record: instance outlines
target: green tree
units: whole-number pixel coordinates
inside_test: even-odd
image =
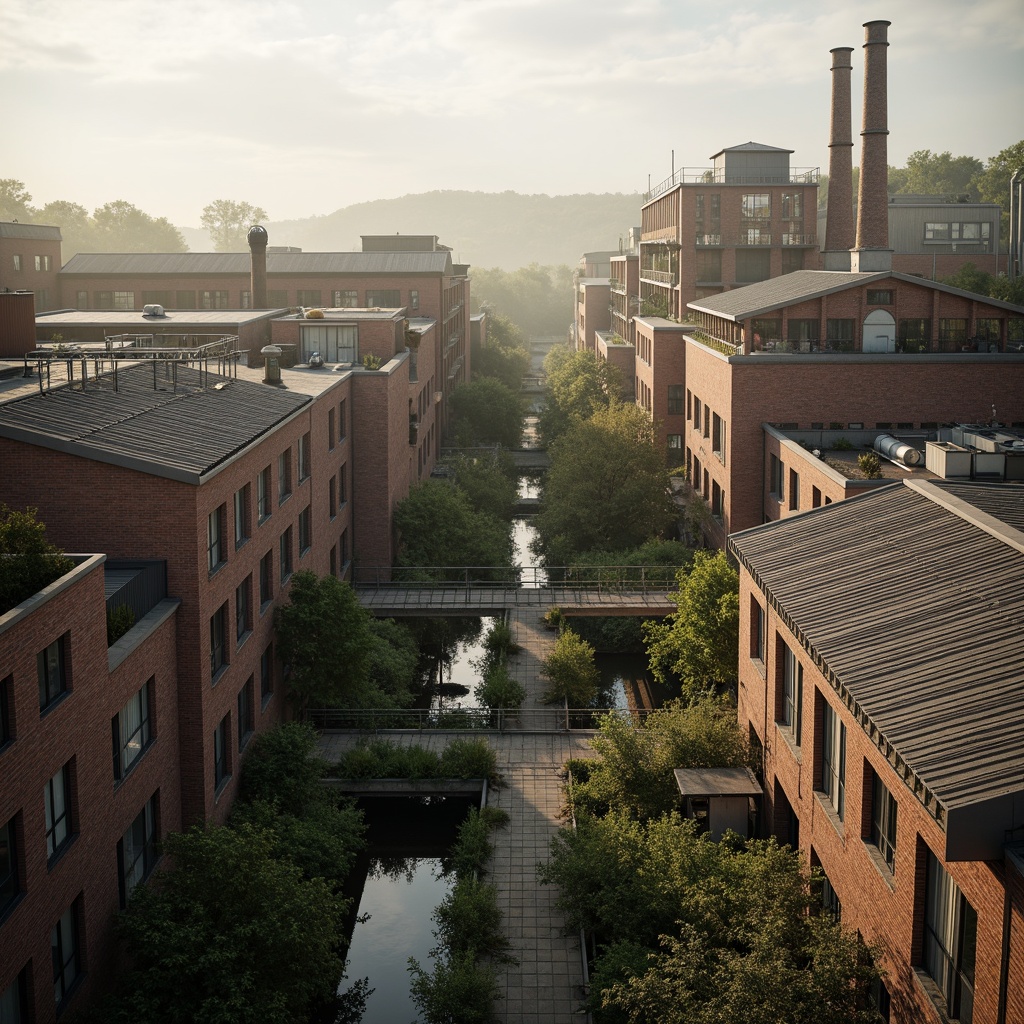
[[[597,759],[586,764],[585,776],[573,788],[576,808],[592,813],[602,813],[610,807],[642,820],[654,818],[678,806],[679,796],[673,774],[675,768],[741,767],[749,764],[750,753],[737,721],[735,704],[728,698],[705,694],[693,703],[671,702],[647,715],[639,726],[614,715],[607,715],[601,721],[598,734],[590,742]]]
[[[941,280],[946,284],[970,292],[1019,305],[1024,305],[1024,276],[1011,280],[1003,275],[992,275],[978,268],[972,263],[966,263],[954,274]]]
[[[21,512],[0,503],[0,615],[24,601],[74,568],[74,562],[59,548],[47,541],[45,534],[45,525],[37,519],[37,509],[29,508]]]
[[[370,684],[366,697],[365,706],[374,708],[407,707],[412,703],[413,691],[418,675],[419,648],[410,630],[393,619],[381,619],[374,617],[370,623],[372,638],[368,651],[367,675]]]
[[[979,197],[973,180],[983,169],[982,162],[974,157],[963,156],[953,157],[949,151],[934,154],[926,149],[910,153],[905,169],[889,168],[889,192],[894,193],[925,195],[968,195],[972,201]]]
[[[513,460],[507,452],[485,453],[475,455],[460,455],[445,463],[453,473],[456,486],[466,494],[475,510],[486,514],[503,522],[512,522],[518,490],[517,471]]]
[[[544,482],[541,510],[535,520],[538,533],[537,547],[549,566],[568,565],[582,552],[619,550],[640,545],[668,529],[675,515],[663,456],[655,444],[654,426],[636,405],[616,405],[600,409],[587,420],[577,420],[549,449],[551,463]]]
[[[549,681],[549,685],[542,698],[547,703],[560,703],[566,700],[571,708],[589,707],[597,693],[599,674],[596,666],[593,647],[570,629],[566,628],[561,631],[551,654],[542,663],[542,671]]]
[[[344,706],[348,698],[367,684],[368,649],[372,635],[370,627],[371,614],[360,605],[350,585],[332,576],[317,577],[312,571],[303,570],[293,574],[289,595],[289,603],[277,608],[276,623],[279,656],[288,669],[289,696],[302,711],[312,703],[319,706]]]
[[[650,620],[644,626],[651,671],[659,682],[666,683],[673,677],[681,681],[685,692],[693,696],[713,687],[727,687],[735,684],[738,671],[738,575],[723,552],[697,551],[689,571],[680,570],[677,577],[679,590],[671,596],[678,610],[662,621]]]
[[[24,223],[34,220],[34,212],[31,206],[32,196],[27,190],[23,182],[12,178],[0,179],[0,221],[16,221]]]
[[[565,345],[551,349],[545,360],[547,379],[546,405],[539,418],[539,429],[544,440],[549,444],[566,432],[574,422],[588,419],[597,411],[604,409],[623,398],[623,383],[621,374],[617,367],[587,351],[574,352]]]
[[[47,204],[38,211],[35,217],[37,223],[55,225],[61,229],[62,243],[62,258],[65,263],[75,253],[95,251],[97,247],[96,240],[96,228],[85,207],[73,202],[64,200],[55,200]]]
[[[572,270],[567,266],[543,266],[533,263],[510,272],[495,268],[474,268],[471,302],[474,312],[479,312],[485,305],[503,311],[527,336],[562,336],[572,320]]]
[[[98,246],[102,252],[187,252],[187,246],[181,233],[165,218],[154,218],[123,199],[108,203],[94,211],[93,217]]]
[[[249,228],[266,220],[269,214],[262,208],[246,202],[219,199],[213,201],[203,208],[200,220],[201,225],[209,232],[214,242],[215,252],[243,252],[248,250],[247,235]]]
[[[524,409],[518,386],[514,389],[496,378],[486,377],[458,384],[451,394],[452,431],[460,447],[497,444],[507,448],[518,447],[521,439]]]
[[[983,170],[979,171],[972,182],[980,199],[985,202],[998,203],[1003,209],[1001,232],[1001,242],[1007,245],[1009,234],[1009,197],[1010,181],[1015,171],[1024,171],[1024,139],[1002,150],[996,155],[988,159]]]
[[[520,389],[523,375],[528,371],[530,363],[529,342],[522,330],[508,317],[485,305],[481,310],[486,312],[486,344],[473,348],[472,359],[473,380],[488,377],[496,378],[515,392]]]
[[[194,828],[187,833],[168,835],[163,847],[174,867],[134,891],[129,910],[117,924],[132,966],[123,977],[120,1012],[111,1007],[102,1019],[109,1021],[131,1020],[140,1024],[267,1024],[299,1024],[308,1020],[311,1011],[331,998],[342,969],[342,902],[321,878],[305,879],[296,865],[274,857],[276,842],[273,833],[246,825],[239,828]]]
[[[445,480],[426,480],[412,489],[407,497],[395,506],[394,525],[399,541],[397,565],[418,572],[420,579],[439,578],[463,579],[467,569],[472,578],[495,578],[496,573],[481,571],[488,567],[497,567],[499,579],[511,569],[512,543],[510,526],[491,515],[476,510],[465,492]]]

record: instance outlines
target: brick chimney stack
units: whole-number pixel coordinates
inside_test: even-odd
[[[887,29],[891,22],[882,20],[865,23],[865,60],[862,146],[859,183],[856,245],[851,255],[851,269],[855,271],[872,272],[892,269],[892,254],[888,240],[887,144]]]
[[[248,231],[247,238],[251,255],[251,309],[267,309],[267,256],[268,234],[265,228],[260,225],[255,225]]]
[[[852,47],[838,47],[830,51],[833,56],[829,158],[829,184],[824,261],[824,270],[850,270],[850,251],[854,246],[854,230],[852,184],[852,130],[851,97]]]

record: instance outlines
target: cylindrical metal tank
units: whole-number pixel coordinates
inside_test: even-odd
[[[894,461],[899,461],[909,467],[915,467],[920,465],[922,461],[922,453],[912,446],[888,434],[883,434],[876,437],[874,441],[874,450]]]

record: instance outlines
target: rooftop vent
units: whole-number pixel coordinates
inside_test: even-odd
[[[145,304],[142,315],[150,317],[165,317],[166,315],[163,305],[158,304]]]

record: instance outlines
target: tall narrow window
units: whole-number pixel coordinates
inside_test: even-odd
[[[271,486],[271,469],[268,465],[260,473],[257,480],[257,505],[258,517],[261,522],[271,515],[271,504],[270,500]]]
[[[235,601],[236,605],[236,641],[240,644],[251,630],[251,597],[252,579],[251,575],[243,580],[236,589]]]
[[[224,561],[223,523],[225,510],[223,505],[208,515],[208,570],[213,573]]]
[[[751,595],[750,602],[750,657],[763,663],[766,659],[766,615],[764,607]]]
[[[347,501],[347,465],[343,464],[339,469],[338,480],[338,500],[339,506],[344,506]]]
[[[871,841],[878,849],[890,872],[895,872],[895,858],[897,835],[897,803],[877,774],[869,769],[872,781],[872,812]]]
[[[7,909],[15,900],[21,891],[17,847],[17,830],[18,820],[16,815],[0,827],[0,918],[2,918]],[[0,1020],[6,1020],[1,1015]]]
[[[347,400],[342,398],[339,404],[338,427],[338,433],[339,441],[344,440],[347,435]]]
[[[279,545],[280,576],[282,584],[289,578],[292,572],[292,527],[289,526],[282,534],[280,538]]]
[[[157,816],[158,794],[154,794],[137,815],[118,843],[119,884],[121,909],[125,909],[133,890],[149,876],[157,860]]]
[[[240,751],[245,747],[254,730],[253,698],[254,694],[254,679],[251,675],[240,691],[237,698],[237,715],[238,747]]]
[[[51,946],[55,1003],[59,1010],[79,975],[80,971],[78,937],[78,913],[76,901],[62,916],[54,926],[51,933]]]
[[[214,614],[210,620],[210,654],[211,678],[215,678],[226,664],[226,650],[225,646],[227,617],[227,604],[225,603]]]
[[[230,726],[230,716],[226,714],[214,731],[214,772],[215,788],[219,788],[229,777],[230,773],[229,754]]]
[[[299,483],[310,477],[311,443],[310,434],[307,432],[299,437],[298,446]]]
[[[278,461],[278,494],[279,504],[281,504],[291,495],[291,464],[290,449],[280,454]]]
[[[44,650],[37,655],[37,665],[40,711],[56,701],[69,689],[65,653],[66,637],[62,637],[47,646]]]
[[[311,545],[311,510],[308,505],[300,514],[298,523],[299,547],[300,557],[308,551]]]
[[[250,497],[250,488],[248,484],[234,493],[234,532],[236,549],[243,545],[250,535],[249,519]]]
[[[273,565],[272,552],[268,551],[263,557],[260,562],[260,598],[261,610],[265,608],[273,599]]]
[[[963,1024],[972,1024],[977,926],[977,914],[937,858],[927,850],[927,876],[923,957],[923,966],[938,986],[946,1003],[949,1016],[957,1019]]]
[[[779,724],[791,732],[794,744],[799,746],[801,742],[803,683],[802,665],[794,653],[785,642],[779,639],[777,648],[782,657],[778,659],[781,663],[778,667],[781,672],[781,703]]]
[[[118,714],[113,717],[111,724],[113,755],[113,771],[115,780],[121,780],[140,757],[151,741],[150,716],[151,679],[134,695],[128,701]]]
[[[48,860],[53,861],[71,839],[72,835],[71,791],[71,762],[67,762],[54,776],[49,779],[44,787],[44,800],[47,854]]]
[[[335,410],[333,408],[328,411],[328,449],[332,451],[336,444]]]
[[[260,671],[261,683],[261,701],[264,709],[269,702],[273,694],[274,676],[273,647],[271,643],[265,649],[261,657]]]
[[[828,702],[822,698],[822,789],[839,818],[843,821],[845,810],[845,770],[846,748],[846,727]]]

